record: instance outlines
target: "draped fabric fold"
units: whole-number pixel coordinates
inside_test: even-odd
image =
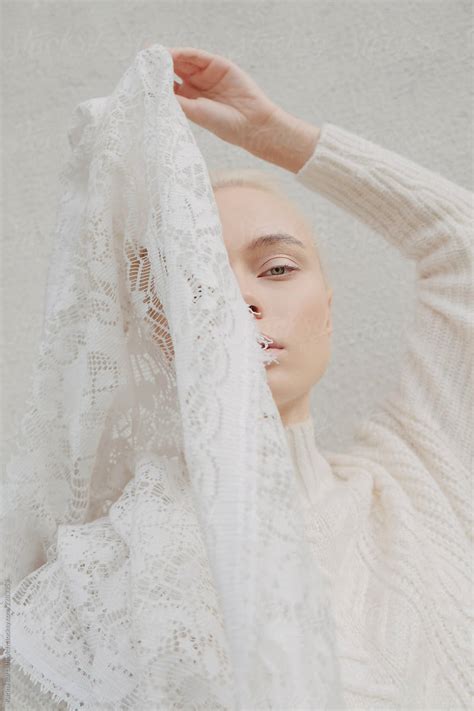
[[[68,136],[72,153],[61,175],[63,187],[49,272],[42,335],[29,403],[3,483],[2,526],[4,579],[9,591],[2,596],[2,644],[9,654],[12,685],[28,678],[72,709],[343,709],[334,626],[326,581],[305,539],[299,497],[284,429],[265,376],[270,359],[230,267],[206,165],[173,90],[173,61],[165,47],[156,44],[139,52],[110,95],[79,104]]]

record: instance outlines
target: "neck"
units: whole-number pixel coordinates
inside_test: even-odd
[[[285,427],[307,421],[307,420],[311,418],[310,399],[310,393],[308,392],[302,396],[290,401],[285,402],[283,405],[278,405],[278,407],[282,422]]]
[[[305,421],[286,426],[285,431],[299,489],[303,495],[303,499],[312,503],[317,504],[334,483],[334,478],[331,472],[330,464],[320,450],[315,437],[314,420],[309,419]]]

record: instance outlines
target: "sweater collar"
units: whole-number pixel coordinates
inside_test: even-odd
[[[323,493],[334,481],[330,464],[320,450],[316,441],[313,417],[310,417],[306,420],[284,427],[299,489],[305,500],[315,503],[320,499]]]

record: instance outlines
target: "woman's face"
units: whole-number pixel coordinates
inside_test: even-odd
[[[283,350],[275,351],[279,362],[266,365],[268,383],[284,424],[289,425],[303,420],[310,416],[310,390],[326,370],[330,356],[331,312],[332,290],[326,287],[309,225],[291,202],[258,188],[244,186],[217,188],[215,194],[230,264],[235,274],[244,300],[262,315],[256,321],[257,330],[283,346]]]

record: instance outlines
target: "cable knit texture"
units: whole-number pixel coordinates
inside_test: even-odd
[[[416,264],[415,328],[406,345],[398,387],[388,393],[373,415],[356,428],[352,447],[344,455],[319,450],[312,419],[285,428],[304,505],[307,536],[331,583],[345,701],[348,709],[447,710],[472,708],[473,683],[472,608],[473,591],[472,558],[472,312],[473,300],[472,255],[473,194],[439,175],[342,128],[325,123],[313,154],[295,177],[310,190],[316,191],[382,236]]]

